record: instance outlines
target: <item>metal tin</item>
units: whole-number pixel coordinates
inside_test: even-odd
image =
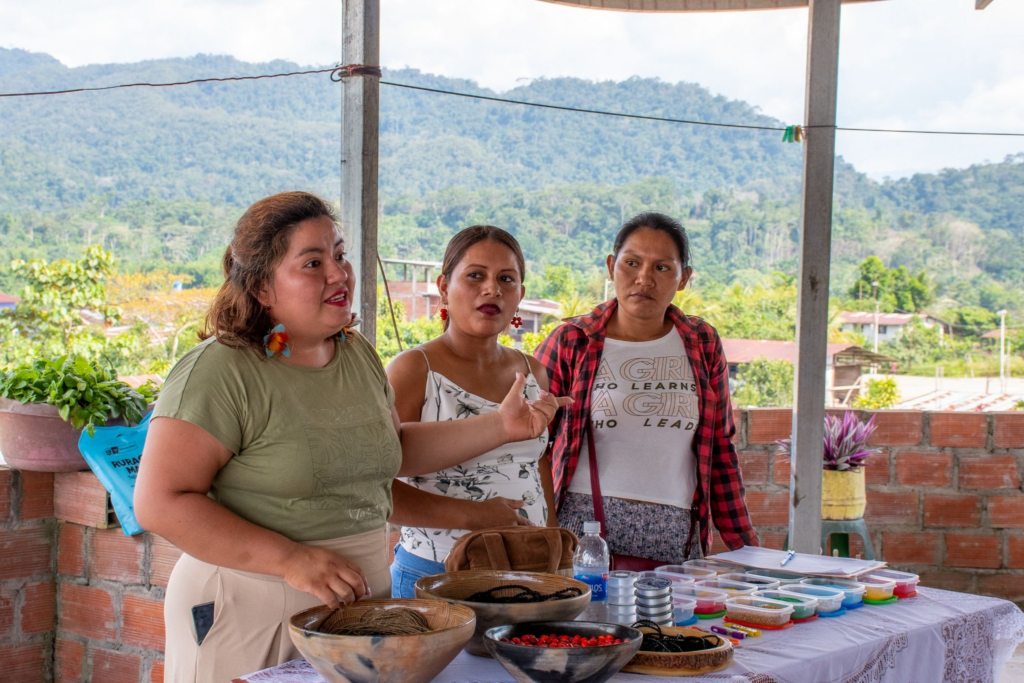
[[[647,618],[656,621],[662,619],[673,619],[674,611],[671,605],[664,610],[660,609],[656,611],[651,611],[649,612],[642,609],[637,609],[637,615],[639,619]]]
[[[649,607],[658,607],[664,605],[671,604],[672,600],[671,595],[662,596],[654,598],[636,597],[635,601],[638,606]]]
[[[671,580],[659,578],[651,578],[645,577],[637,580],[635,584],[635,589],[638,593],[645,592],[654,592],[658,593],[671,589]]]
[[[630,571],[611,571],[608,576],[608,588],[620,587],[632,590],[635,583],[638,578],[638,573]]]

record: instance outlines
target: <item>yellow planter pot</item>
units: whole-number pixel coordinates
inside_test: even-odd
[[[865,481],[864,468],[852,471],[823,470],[822,507],[822,519],[831,520],[849,520],[861,518],[866,508]]]

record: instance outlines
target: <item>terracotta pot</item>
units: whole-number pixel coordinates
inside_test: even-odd
[[[866,501],[864,467],[854,471],[823,470],[822,507],[822,519],[829,520],[849,520],[861,518],[866,508]]]
[[[9,467],[27,471],[64,472],[88,470],[88,465],[78,450],[78,441],[82,430],[74,428],[60,417],[56,407],[45,404],[24,404],[5,398],[0,398],[0,452]]]

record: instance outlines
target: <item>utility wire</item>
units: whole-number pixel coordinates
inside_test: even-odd
[[[159,83],[135,83],[96,87],[48,91],[0,93],[0,98],[47,96],[142,87],[170,87],[213,82],[235,82],[329,73],[332,81],[338,82],[348,76],[368,76],[380,78],[382,74],[379,67],[360,65],[339,66],[331,68],[250,76],[205,78],[179,82]],[[740,124],[691,120],[580,108],[460,92],[381,80],[381,85],[446,95],[530,107],[648,121],[750,130],[785,131],[787,127]],[[832,126],[803,126],[804,129],[817,128],[832,128],[837,131],[912,134],[967,136],[1024,137],[1024,132],[995,132],[895,129]]]

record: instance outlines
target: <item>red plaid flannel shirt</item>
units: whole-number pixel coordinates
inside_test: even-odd
[[[720,338],[714,328],[700,318],[687,316],[675,306],[670,306],[667,314],[683,339],[696,380],[700,414],[692,445],[698,468],[698,483],[694,502],[698,506],[702,548],[707,555],[711,547],[710,517],[730,550],[759,543],[745,506],[744,491],[733,440],[735,431],[728,385],[728,370]],[[590,411],[591,391],[603,348],[607,325],[617,305],[616,299],[597,306],[590,314],[564,320],[533,353],[544,365],[549,376],[551,393],[557,396],[571,395],[575,403],[558,411],[549,428],[551,438],[549,443],[556,499],[560,507],[576,469]]]

